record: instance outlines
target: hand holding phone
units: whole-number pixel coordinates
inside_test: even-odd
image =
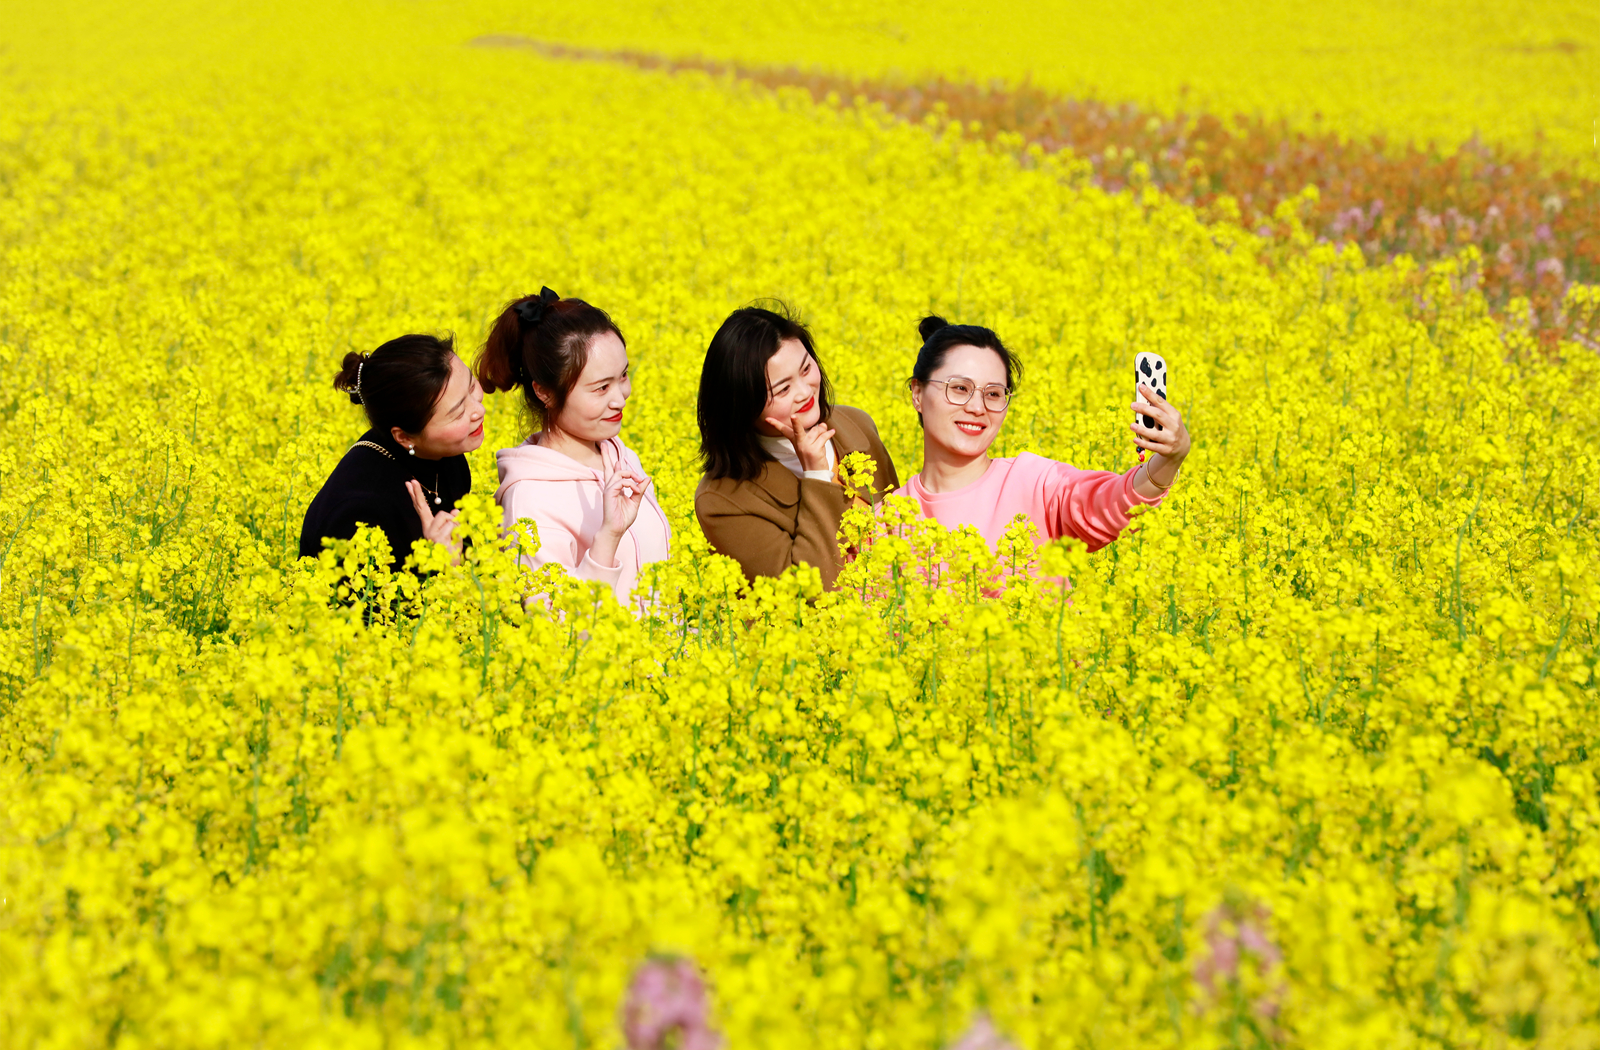
[[[1141,403],[1147,403],[1137,389],[1141,384],[1153,390],[1162,401],[1168,401],[1168,369],[1165,360],[1158,354],[1142,350],[1135,356],[1135,401]],[[1165,427],[1151,415],[1135,412],[1135,426],[1142,424],[1145,429],[1162,432]],[[1145,449],[1136,444],[1136,450],[1142,463]]]

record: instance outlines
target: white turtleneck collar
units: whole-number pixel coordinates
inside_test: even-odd
[[[778,462],[796,475],[803,478],[826,481],[831,481],[837,458],[832,441],[828,442],[825,447],[829,469],[807,471],[803,470],[798,456],[791,441],[786,438],[763,435],[759,435],[762,448]]]

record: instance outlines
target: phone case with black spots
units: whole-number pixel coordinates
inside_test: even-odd
[[[1168,400],[1168,367],[1163,357],[1152,352],[1139,352],[1135,358],[1136,399],[1138,398],[1137,387],[1141,383],[1153,389],[1163,401]],[[1148,415],[1142,415],[1143,427],[1159,430],[1165,430],[1154,418]],[[1141,460],[1146,450],[1135,446]],[[1135,421],[1140,423],[1142,414],[1135,412]]]

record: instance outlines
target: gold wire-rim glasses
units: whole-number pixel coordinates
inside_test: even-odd
[[[983,395],[985,407],[992,411],[1006,411],[1013,392],[997,383],[980,388],[972,378],[963,376],[952,376],[944,379],[931,379],[926,382],[943,384],[947,402],[956,406],[966,406],[971,400],[973,395],[981,391]],[[965,396],[959,399],[950,384],[968,384],[970,388]],[[994,404],[992,398],[1000,398],[998,405]]]

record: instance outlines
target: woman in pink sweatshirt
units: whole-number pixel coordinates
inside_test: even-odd
[[[1083,540],[1092,551],[1114,540],[1129,523],[1128,511],[1137,504],[1158,504],[1175,479],[1191,443],[1178,411],[1141,383],[1131,408],[1158,421],[1159,430],[1132,422],[1134,443],[1154,455],[1124,473],[1086,470],[1029,453],[1007,458],[990,458],[988,452],[1001,428],[1021,370],[1020,362],[990,328],[952,324],[932,315],[918,325],[923,341],[908,385],[924,431],[923,466],[896,494],[917,498],[924,514],[948,528],[972,524],[993,548],[1015,516],[1023,513],[1034,523],[1038,544],[1066,536]]]
[[[499,479],[496,499],[503,509],[506,529],[523,517],[537,523],[540,547],[529,564],[557,563],[577,577],[606,583],[620,602],[627,604],[642,566],[668,557],[670,527],[637,456],[618,437],[631,387],[626,345],[619,328],[605,312],[579,299],[564,299],[547,287],[540,294],[512,301],[497,319],[475,366],[479,381],[486,392],[520,388],[537,428],[523,444],[496,451]]]

